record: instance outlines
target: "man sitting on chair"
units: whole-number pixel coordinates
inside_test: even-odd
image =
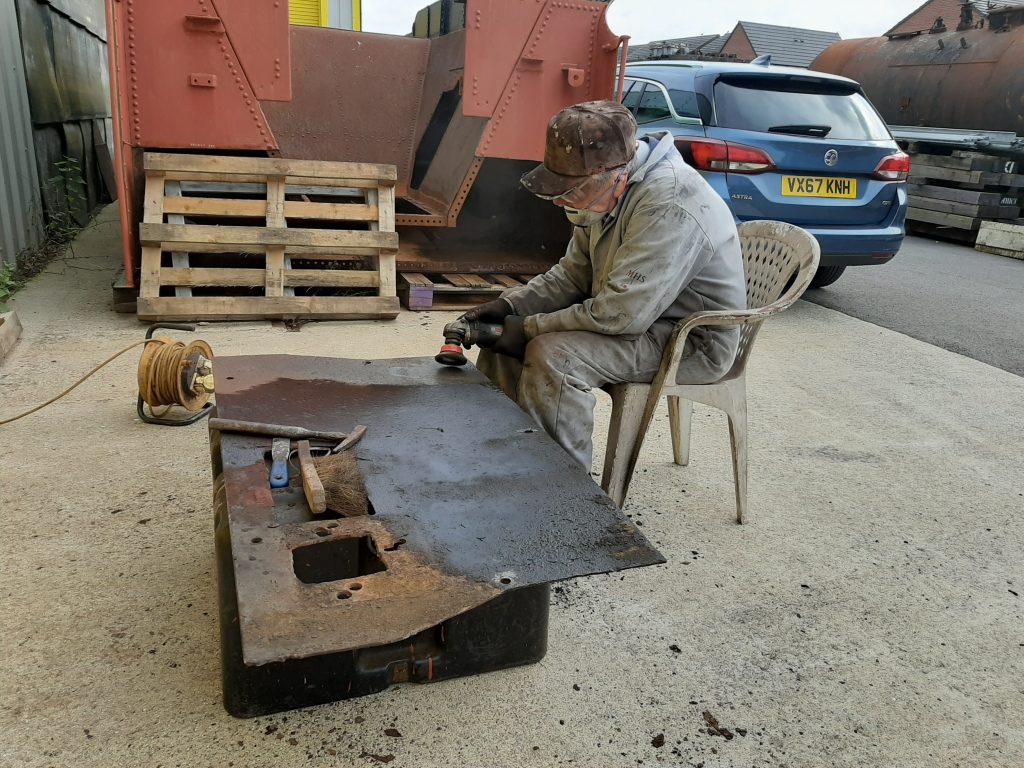
[[[742,257],[734,217],[725,203],[695,170],[686,165],[668,131],[636,140],[636,122],[627,108],[609,100],[572,105],[556,114],[548,126],[544,162],[521,179],[525,189],[564,208],[574,230],[564,257],[545,273],[466,313],[463,318],[503,324],[504,332],[492,348],[481,350],[477,367],[536,420],[561,446],[589,470],[592,458],[593,411],[597,400],[591,390],[608,384],[652,381],[659,369],[663,351],[678,320],[698,311],[746,309],[746,295]],[[726,374],[734,361],[739,336],[737,327],[698,327],[689,335],[679,369],[678,383],[713,383]]]

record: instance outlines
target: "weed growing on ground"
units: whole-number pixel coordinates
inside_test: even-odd
[[[59,173],[46,181],[46,199],[64,201],[67,207],[51,210],[43,229],[43,239],[39,245],[22,251],[18,255],[14,266],[7,265],[0,270],[0,306],[32,278],[39,274],[53,261],[64,258],[69,249],[73,258],[72,241],[88,224],[90,215],[81,213],[88,208],[85,182],[79,161],[71,156],[53,164]]]

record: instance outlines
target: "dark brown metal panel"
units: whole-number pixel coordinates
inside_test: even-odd
[[[254,664],[395,642],[468,610],[512,589],[665,561],[580,466],[474,368],[448,369],[421,358],[368,361],[276,355],[217,358],[218,414],[224,417],[343,432],[363,423],[370,429],[355,450],[375,514],[368,517],[313,522],[295,497],[275,498],[267,484],[269,438],[224,434],[219,436],[230,522],[245,663]],[[341,542],[370,535],[385,568],[357,578],[306,584],[297,577],[292,553],[298,548]]]
[[[282,156],[289,158],[395,164],[398,169],[398,193],[402,192],[410,177],[416,125],[430,45],[428,40],[311,27],[291,26],[292,83],[293,96],[291,102],[262,102],[263,109],[278,141]]]
[[[889,124],[900,125],[1015,132],[1024,135],[1024,29],[1024,25],[998,33],[987,29],[969,30],[936,35],[926,34],[906,39],[875,38],[842,42],[831,46],[812,64],[812,69],[842,75],[858,81]]]
[[[81,27],[56,14],[51,14],[50,19],[54,44],[53,48],[57,82],[65,109],[64,119],[77,120],[105,117],[110,114],[108,69],[105,44]]]
[[[107,36],[103,4],[103,0],[45,0],[49,5],[87,29],[91,33],[101,40],[106,40]]]
[[[19,0],[18,5],[19,20],[28,92],[33,124],[38,125],[62,122],[69,114],[58,87],[49,34],[49,8],[32,0]]]

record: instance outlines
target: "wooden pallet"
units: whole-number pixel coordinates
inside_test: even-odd
[[[394,187],[397,176],[395,166],[240,157],[147,153],[144,217],[139,229],[142,254],[138,315],[140,319],[170,321],[281,318],[339,319],[394,318],[399,312],[395,264],[399,238],[395,230]]]
[[[530,279],[533,275],[473,274],[440,274],[402,273],[399,277],[399,295],[404,306],[411,310],[465,310],[495,298],[506,289],[521,286]]]

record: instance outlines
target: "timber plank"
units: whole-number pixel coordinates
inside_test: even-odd
[[[934,167],[972,171],[979,171],[996,172],[1001,170],[1002,165],[997,157],[976,155],[969,157],[948,156],[929,154],[916,154],[911,157],[912,164]]]
[[[189,246],[205,244],[227,246],[292,246],[325,248],[350,247],[398,249],[398,233],[345,230],[289,229],[204,225],[177,225],[142,223],[139,228],[139,239],[145,245],[161,245],[168,250],[173,250],[172,246],[183,246],[180,250],[190,250]]]
[[[907,219],[967,230],[977,230],[982,222],[977,218],[914,208],[908,208]]]
[[[911,195],[976,205],[996,205],[1009,203],[1002,203],[1003,195],[998,192],[974,191],[923,184],[908,184],[908,193]]]
[[[147,171],[183,172],[204,174],[249,175],[302,177],[333,180],[344,178],[373,181],[373,187],[377,186],[378,181],[385,184],[397,182],[397,169],[395,165],[361,163],[297,160],[274,158],[197,155],[149,152],[145,156],[145,167]]]
[[[161,270],[161,283],[166,286],[215,287],[263,287],[265,283],[265,273],[263,269],[241,268],[165,268]],[[283,272],[283,287],[333,287],[376,288],[380,282],[376,271],[317,269],[288,269]]]
[[[137,311],[139,319],[149,321],[227,321],[301,317],[327,320],[358,319],[392,319],[398,315],[400,307],[397,297],[194,297],[188,298],[166,297],[140,297]]]
[[[523,284],[511,276],[499,274],[491,274],[489,276],[493,282],[504,287],[509,288],[519,287]]]
[[[317,269],[312,270],[302,269],[291,269],[284,272],[284,286],[293,287],[340,287],[363,288],[378,288],[380,283],[377,271]]]
[[[912,163],[910,175],[915,177],[974,184],[999,184],[999,174],[980,171],[968,171],[917,164]]]
[[[910,195],[909,200],[910,207],[979,218],[992,219],[1015,219],[1019,213],[1019,208],[1015,206],[985,205],[973,205]]]

